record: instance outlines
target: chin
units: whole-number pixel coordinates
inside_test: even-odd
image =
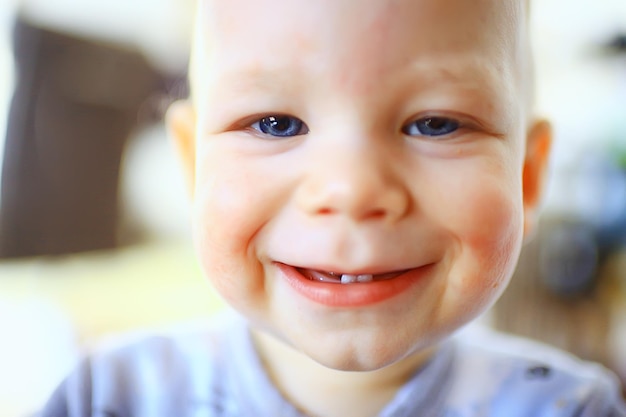
[[[414,354],[418,355],[429,350],[416,345],[416,341],[404,341],[387,338],[383,341],[377,340],[373,342],[353,342],[359,338],[353,338],[347,342],[337,341],[331,342],[331,347],[325,346],[316,346],[309,343],[305,348],[296,348],[316,362],[325,367],[339,371],[354,372],[369,372],[382,369],[399,362]]]
[[[386,367],[396,362],[397,360],[369,357],[365,358],[354,355],[345,356],[343,355],[338,356],[334,355],[325,355],[319,358],[310,355],[309,357],[321,365],[325,367],[339,371],[350,372],[372,372]]]

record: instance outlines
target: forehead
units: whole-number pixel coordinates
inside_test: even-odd
[[[448,79],[457,81],[474,77],[508,76],[519,71],[523,54],[525,9],[523,0],[242,0],[202,0],[198,12],[198,27],[194,60],[203,68],[196,74],[208,84],[221,84],[230,79],[252,78],[276,80],[274,76],[278,72],[318,75],[331,79],[335,86],[345,86],[365,90],[385,76],[391,76],[406,68],[435,69]]]

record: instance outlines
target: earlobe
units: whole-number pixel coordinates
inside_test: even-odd
[[[538,120],[528,129],[526,153],[523,171],[523,191],[524,213],[524,236],[527,238],[534,231],[538,208],[543,194],[544,182],[545,184],[552,140],[552,129],[550,123],[545,120]]]
[[[193,192],[195,180],[195,131],[196,117],[192,102],[185,100],[180,100],[171,105],[166,114],[166,123],[169,135],[174,145],[182,165],[187,182],[190,195],[193,196]]]

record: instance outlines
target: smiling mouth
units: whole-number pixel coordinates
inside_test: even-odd
[[[408,271],[409,270],[405,270],[380,274],[349,274],[332,272],[328,272],[302,268],[296,268],[298,272],[308,279],[314,281],[329,283],[340,284],[368,283],[370,282],[390,280],[399,276]]]

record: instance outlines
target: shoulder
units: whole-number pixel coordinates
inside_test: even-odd
[[[454,366],[455,378],[450,402],[460,407],[489,410],[489,416],[508,416],[559,417],[563,416],[590,417],[626,417],[626,409],[619,393],[619,384],[615,376],[600,365],[582,361],[572,355],[540,343],[483,329],[475,329],[462,333],[455,339],[457,358]]]
[[[63,383],[52,397],[47,409],[67,409],[67,416],[112,416],[116,417],[137,416],[167,416],[192,414],[195,408],[214,408],[219,411],[208,415],[221,416],[228,398],[228,374],[233,372],[227,368],[231,362],[227,359],[233,354],[230,339],[233,333],[246,331],[242,321],[226,316],[208,323],[188,325],[165,331],[135,334],[106,342],[89,355]],[[54,413],[47,414],[43,416],[57,417]]]

